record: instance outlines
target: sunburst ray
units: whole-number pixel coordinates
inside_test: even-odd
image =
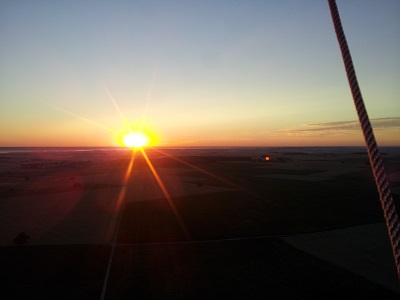
[[[169,193],[162,180],[158,174],[150,160],[147,155],[143,149],[140,149],[141,152],[145,160],[153,175],[157,182],[157,183],[165,197],[169,205],[179,224],[187,239],[190,240],[190,235],[183,220],[172,199]]]
[[[262,196],[258,194],[232,182],[222,177],[212,173],[208,171],[190,163],[184,160],[159,149],[154,150],[168,157],[193,169],[194,170],[204,174],[221,182],[227,185],[232,188],[245,192],[251,195],[260,200],[266,201],[271,205],[280,208],[278,204],[270,202]]]

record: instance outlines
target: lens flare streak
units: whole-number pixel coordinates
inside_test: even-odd
[[[183,164],[193,169],[219,181],[226,184],[232,188],[245,192],[251,195],[260,200],[268,202],[271,205],[275,207],[280,208],[280,205],[277,204],[270,201],[269,201],[262,196],[254,192],[244,188],[223,178],[212,173],[199,167],[189,163],[179,158],[169,154],[161,150],[154,150]]]
[[[126,126],[129,128],[130,128],[129,123],[120,109],[116,101],[108,89],[105,86],[105,90],[109,99],[112,103],[119,114],[121,119],[125,125]]]
[[[84,117],[75,113],[69,111],[60,107],[54,105],[50,105],[49,103],[49,105],[58,110],[76,118],[103,129],[106,131],[113,133],[116,133],[117,131],[113,129],[101,124]]]
[[[107,285],[108,280],[114,254],[118,233],[119,227],[121,222],[123,209],[125,205],[125,199],[127,188],[127,184],[132,172],[133,165],[136,151],[132,151],[132,155],[128,166],[125,173],[123,180],[123,185],[118,196],[117,202],[115,208],[114,214],[109,226],[108,235],[109,237],[112,233],[113,230],[114,232],[111,246],[111,250],[108,263],[105,277],[102,290],[101,299],[103,300],[105,296]]]
[[[160,177],[151,162],[147,155],[143,149],[140,149],[145,160],[152,173],[165,197],[178,222],[186,237],[186,238],[190,240],[190,236],[188,231],[173,201]]]
[[[241,189],[241,187],[223,178],[218,176],[199,167],[189,163],[181,159],[169,154],[165,152],[160,150],[156,150],[156,151],[185,165],[191,168],[204,174],[220,181],[228,185],[233,188],[240,189]]]

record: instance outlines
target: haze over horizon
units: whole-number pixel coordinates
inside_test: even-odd
[[[330,15],[327,1],[237,1],[121,1],[61,1],[2,1],[0,7],[0,146],[112,146],[117,144],[116,137],[129,123],[134,130],[144,129],[155,134],[160,146],[356,146],[364,144]],[[341,1],[337,3],[365,102],[379,146],[400,146],[400,1]]]

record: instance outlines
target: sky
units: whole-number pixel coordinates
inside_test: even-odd
[[[74,1],[5,1],[0,1],[0,146],[112,146],[117,144],[117,136],[126,131],[127,124],[134,130],[144,130],[156,137],[156,144],[162,146],[343,146],[364,145],[363,139],[344,69],[327,2],[322,0],[185,1]],[[400,0],[338,0],[337,3],[366,106],[379,146],[400,145]]]

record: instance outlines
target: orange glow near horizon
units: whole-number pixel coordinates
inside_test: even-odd
[[[53,146],[57,147],[62,146],[105,146],[114,145],[136,149],[148,146],[152,146],[157,144],[158,138],[150,128],[151,126],[145,121],[146,119],[144,114],[140,121],[132,121],[127,119],[122,112],[116,101],[108,89],[105,88],[108,98],[111,102],[116,110],[124,126],[119,129],[112,128],[81,115],[58,106],[47,104],[55,109],[80,120],[113,134],[113,138],[111,138],[109,144],[90,143],[87,137],[81,138],[77,144],[77,134],[71,134],[71,136],[63,136],[62,143],[58,143],[54,144],[54,138],[59,136],[58,131],[50,129],[46,131],[50,133],[47,137],[39,139],[35,137],[34,143],[25,144],[29,139],[25,137],[23,145],[19,142],[12,145],[16,147],[25,146],[30,146],[34,147],[38,146],[49,147]],[[69,127],[72,132],[84,132],[94,137],[93,128],[89,129],[82,129],[80,124],[75,124]],[[99,133],[94,136],[98,137]],[[51,143],[45,142],[49,140]],[[0,145],[1,146],[8,146],[6,145]],[[73,140],[73,142],[68,141]]]

